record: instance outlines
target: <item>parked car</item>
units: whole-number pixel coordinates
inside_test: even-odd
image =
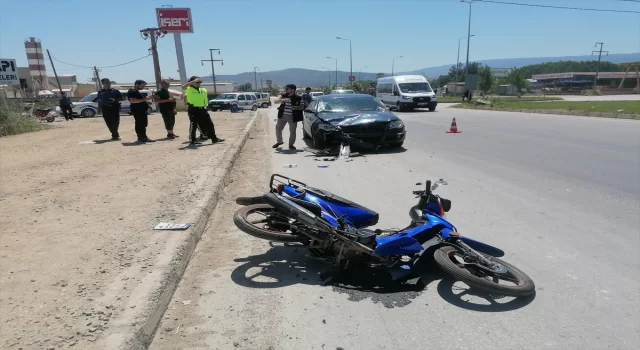
[[[269,93],[261,92],[254,92],[257,98],[258,104],[259,107],[264,108],[270,107],[272,103],[271,100],[270,95]]]
[[[312,92],[310,93],[312,98],[313,99],[314,99],[320,96],[322,96],[325,94],[322,92]]]
[[[82,117],[90,118],[95,116],[98,113],[97,92],[92,92],[77,102],[72,103],[72,110],[73,114]],[[120,102],[121,106],[121,112],[131,114],[130,103],[126,97],[127,91],[129,90],[120,90],[124,98],[124,100]],[[148,113],[150,114],[156,111],[157,107],[153,101],[147,101],[148,107]],[[143,96],[148,96],[151,92],[148,90],[142,90],[140,91]],[[56,111],[60,113],[61,111],[59,107],[56,107]]]
[[[354,90],[344,89],[340,89],[338,90],[332,90],[330,94],[355,94],[355,92]]]
[[[362,94],[337,94],[320,96],[313,100],[304,112],[303,125],[303,134],[305,138],[312,139],[314,147],[320,149],[340,143],[340,139],[335,137],[327,137],[329,129],[326,124],[329,123],[333,125],[340,126],[343,132],[351,137],[359,139],[372,145],[389,145],[393,147],[401,147],[406,137],[405,125],[401,119],[389,110],[373,96]]]
[[[209,109],[212,111],[225,110],[229,110],[232,108],[236,108],[240,107],[253,110],[252,111],[257,110],[258,106],[257,96],[253,93],[245,92],[240,92],[238,93],[224,93],[209,101]]]
[[[410,110],[416,108],[427,108],[431,111],[435,111],[438,103],[437,98],[428,81],[424,76],[416,75],[405,75],[403,76],[396,76],[379,78],[377,82],[377,98],[386,106],[390,108],[395,108],[399,111]]]

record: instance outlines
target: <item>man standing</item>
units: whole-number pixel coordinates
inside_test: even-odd
[[[205,133],[210,138],[213,143],[223,142],[225,139],[218,138],[215,131],[215,127],[207,110],[208,102],[208,93],[206,89],[201,87],[202,81],[198,76],[192,76],[187,83],[182,86],[185,92],[188,109],[188,113],[190,121],[190,140],[191,144],[196,144],[201,143],[196,138],[196,131],[200,126],[201,132]]]
[[[276,125],[276,134],[277,142],[271,147],[277,148],[283,144],[283,139],[282,132],[286,124],[289,124],[289,149],[293,150],[297,149],[294,145],[296,137],[297,122],[303,121],[303,112],[304,104],[301,97],[296,94],[296,86],[293,84],[288,84],[285,88],[285,93],[274,102],[282,104],[278,109],[278,119]]]
[[[146,133],[146,128],[148,125],[148,106],[147,101],[152,100],[152,96],[143,96],[140,91],[145,88],[146,84],[145,80],[136,80],[134,83],[134,87],[127,92],[127,96],[130,103],[130,107],[135,121],[135,130],[139,142],[156,142],[153,140],[149,139]]]
[[[63,91],[61,95],[62,96],[59,102],[60,109],[64,116],[66,121],[70,120],[74,120],[73,116],[72,105],[71,101],[66,95]]]
[[[119,132],[118,132],[120,120],[120,103],[124,98],[120,91],[111,87],[110,79],[104,78],[101,81],[103,89],[99,91],[95,100],[100,106],[104,120],[112,136],[112,140],[120,140]]]
[[[304,107],[306,108],[312,101],[311,90],[310,86],[305,89],[305,91],[302,96],[302,99],[304,103]]]
[[[175,135],[173,129],[175,124],[176,106],[176,101],[172,96],[168,89],[169,85],[168,81],[164,80],[161,83],[161,89],[156,92],[154,96],[155,97],[155,101],[158,105],[161,114],[167,131],[167,138],[174,139],[179,136]]]

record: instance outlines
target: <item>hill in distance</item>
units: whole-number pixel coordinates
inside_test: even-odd
[[[322,71],[299,68],[290,68],[282,70],[262,72],[258,73],[258,86],[260,86],[260,79],[267,80],[272,80],[275,85],[282,86],[292,83],[300,87],[313,86],[328,86],[331,80],[331,85],[335,84],[335,71]],[[589,55],[579,56],[551,57],[494,59],[473,61],[488,65],[493,68],[507,68],[518,67],[549,62],[568,61],[588,61],[597,60],[597,57]],[[396,75],[413,74],[423,75],[432,78],[447,74],[452,64],[396,73]],[[246,83],[254,84],[254,72],[247,72],[234,75],[215,75],[218,81],[233,81],[238,85]],[[640,61],[640,52],[627,54],[613,54],[603,57],[603,61],[615,63],[635,62]],[[375,80],[377,72],[353,72],[358,80]],[[338,71],[338,86],[348,83],[349,72]],[[203,80],[212,81],[211,76],[205,76]],[[389,76],[391,72],[380,72]],[[266,88],[266,83],[262,83]]]

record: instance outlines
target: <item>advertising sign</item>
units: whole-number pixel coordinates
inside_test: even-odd
[[[18,72],[16,63],[15,59],[0,59],[0,85],[18,85],[20,84]]]
[[[349,76],[349,81],[353,82],[354,81],[356,80],[356,77],[354,76]]]
[[[190,8],[156,8],[156,11],[158,23],[158,27],[163,29],[170,33],[193,33],[193,26]]]

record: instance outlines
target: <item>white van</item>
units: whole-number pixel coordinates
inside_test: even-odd
[[[97,98],[97,92],[93,92],[83,98],[79,101],[73,103],[72,108],[73,114],[82,117],[93,117],[97,114],[98,110],[98,105],[95,101]],[[126,97],[128,90],[120,90],[124,98],[124,100],[120,102],[121,104],[121,112],[131,114],[130,103]],[[147,101],[149,114],[156,111],[157,107],[154,101]],[[143,96],[147,96],[152,93],[148,90],[139,90]]]
[[[437,104],[437,98],[428,81],[424,76],[416,75],[405,75],[401,76],[395,76],[379,78],[377,82],[376,93],[376,97],[386,106],[390,108],[395,108],[399,111],[403,111],[418,108],[427,108],[431,111],[435,111]]]
[[[235,109],[240,107],[250,109],[253,111],[256,111],[258,107],[257,97],[255,93],[249,92],[235,92],[231,93],[223,93],[219,95],[213,99],[209,101],[209,110],[213,111],[224,110],[228,110]]]

